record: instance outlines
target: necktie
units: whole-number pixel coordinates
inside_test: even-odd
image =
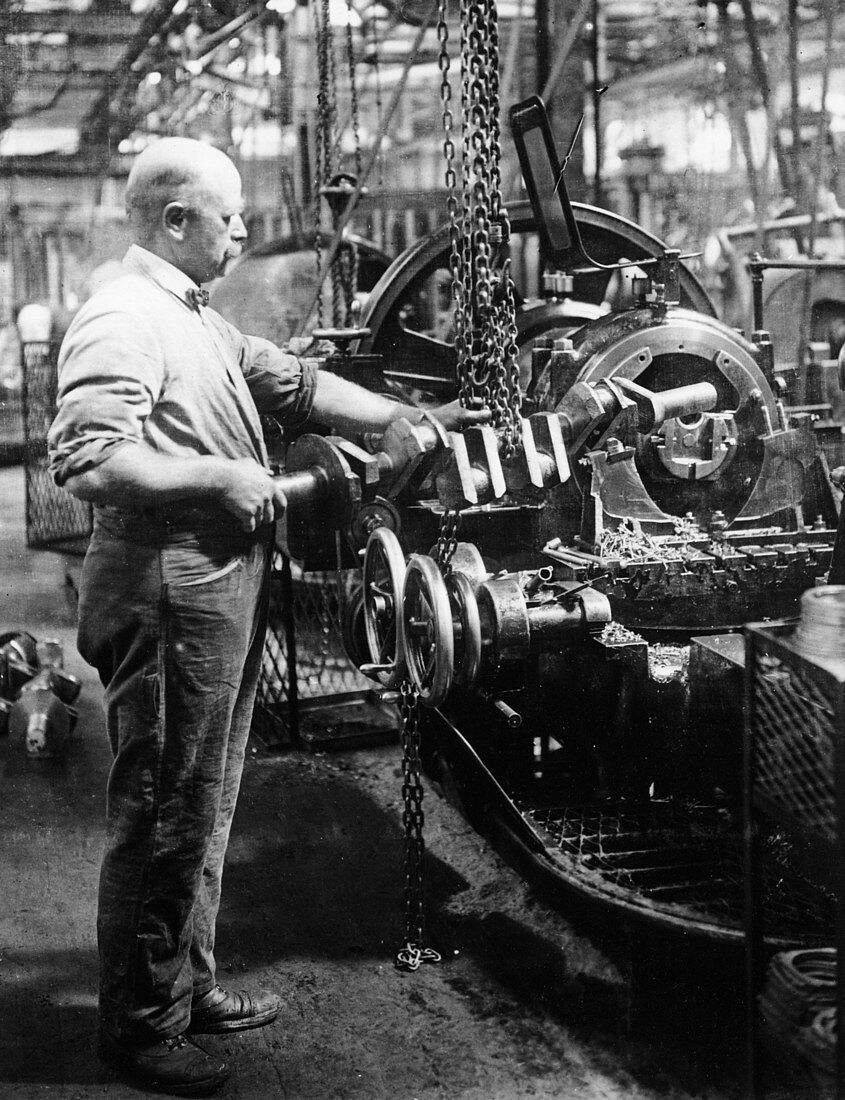
[[[186,298],[190,306],[198,311],[203,307],[208,306],[209,296],[209,292],[204,289],[191,287],[186,292]]]

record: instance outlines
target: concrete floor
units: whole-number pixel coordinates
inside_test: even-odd
[[[401,935],[402,852],[399,753],[395,746],[327,755],[292,752],[268,754],[257,742],[251,749],[228,859],[218,945],[222,981],[235,989],[269,985],[283,993],[284,1007],[275,1025],[233,1039],[209,1038],[208,1045],[227,1054],[234,1074],[219,1095],[227,1100],[347,1100],[734,1100],[741,1096],[743,1045],[735,960],[690,970],[668,946],[655,967],[621,931],[604,943],[545,906],[445,801],[426,794],[430,939],[444,954],[444,962],[408,976],[392,966]],[[0,1097],[127,1100],[142,1093],[100,1065],[95,1054],[96,1003],[95,900],[109,754],[103,731],[99,685],[74,651],[74,597],[66,582],[67,560],[55,553],[26,550],[23,534],[23,474],[19,468],[0,469],[0,631],[24,627],[39,638],[57,637],[65,644],[66,666],[83,679],[79,722],[63,761],[34,763],[0,739]],[[772,1096],[800,1100],[805,1091],[777,1086]]]

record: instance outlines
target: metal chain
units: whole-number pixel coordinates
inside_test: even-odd
[[[327,116],[327,131],[323,138],[329,153],[326,159],[326,170],[323,181],[324,186],[331,185],[340,167],[340,143],[339,120],[337,108],[337,63],[333,28],[330,17],[330,0],[322,0],[324,13],[323,27],[326,44],[325,51],[327,64],[330,107]],[[347,310],[347,299],[344,285],[342,268],[336,256],[332,263],[330,275],[332,290],[332,322],[337,327],[341,327],[345,322]],[[339,212],[332,210],[332,232],[336,231]]]
[[[321,190],[332,183],[340,166],[340,138],[337,105],[337,60],[328,0],[314,0],[314,23],[317,37],[318,103],[315,149],[315,195],[314,204],[316,269],[320,272],[323,246],[323,212]],[[358,255],[354,243],[349,242],[347,247],[339,249],[331,267],[332,308],[333,322],[337,327],[350,326],[352,320],[358,277]],[[351,93],[351,122],[354,138],[354,161],[356,175],[361,172],[360,132],[355,59],[351,22],[347,20],[345,43]],[[320,327],[324,325],[324,308],[322,293],[317,301],[317,320]],[[332,208],[331,229],[336,232],[341,210],[339,204]],[[352,0],[347,0],[347,10],[352,11]]]
[[[402,721],[403,756],[403,777],[402,794],[404,807],[403,818],[405,841],[405,880],[404,899],[405,921],[405,944],[397,954],[395,964],[398,969],[414,972],[425,962],[433,963],[441,960],[440,953],[424,945],[425,932],[424,875],[425,848],[423,834],[424,820],[420,757],[419,703],[418,690],[406,679],[400,687],[400,705]]]
[[[461,103],[463,128],[461,170],[462,215],[459,226],[457,212],[450,206],[450,260],[455,296],[455,339],[461,404],[466,406],[479,397],[491,408],[493,423],[501,433],[504,458],[510,458],[518,447],[521,406],[514,287],[508,258],[499,264],[499,249],[509,241],[510,225],[501,192],[501,140],[499,110],[499,39],[496,0],[461,0]],[[438,26],[447,188],[451,198],[455,189],[453,128],[445,0],[438,0]]]
[[[323,238],[322,233],[322,202],[321,189],[330,176],[331,124],[332,106],[328,54],[331,32],[328,0],[313,0],[313,18],[317,41],[316,46],[318,77],[317,114],[315,138],[315,160],[313,205],[313,217],[315,233],[315,256],[318,278],[321,267]],[[324,327],[323,293],[317,298],[317,327]]]
[[[379,59],[380,55],[380,44],[378,32],[378,19],[374,16],[371,20],[372,35],[371,39],[372,47],[372,69],[374,77],[376,124],[376,132],[380,132],[382,128],[382,119],[383,113],[381,71]],[[378,165],[378,185],[380,189],[384,184],[384,159],[383,150],[380,150],[377,161]]]
[[[339,129],[335,43],[334,38],[334,30],[330,15],[330,0],[322,0],[324,13],[323,24],[323,29],[326,41],[326,53],[330,94],[329,105],[329,130],[326,138],[330,154],[328,166],[329,176],[338,170],[340,142]]]
[[[351,125],[353,134],[353,161],[356,180],[361,178],[362,167],[356,61],[352,26],[353,4],[352,0],[346,0],[347,11],[346,30],[346,59],[349,76]],[[347,326],[353,326],[353,306],[358,288],[358,277],[359,261],[357,245],[351,241],[346,241],[337,256],[337,266],[341,274],[341,282],[344,294],[342,323]]]
[[[344,275],[340,258],[340,251],[331,265],[332,300],[333,310],[333,323],[338,327],[342,327],[345,323],[348,306],[344,283]]]
[[[452,559],[458,545],[458,534],[462,518],[462,513],[456,509],[448,509],[442,514],[436,549],[436,555],[435,559],[444,578],[452,572]]]
[[[491,296],[488,170],[490,157],[487,89],[489,64],[480,0],[471,0],[466,6],[466,19],[462,21],[462,86],[463,123],[462,164],[464,200],[463,217],[465,256],[470,282],[471,353],[466,387],[467,405],[476,397],[481,397],[491,408],[493,423],[498,426],[500,415],[491,387],[492,376],[490,358],[495,349],[490,324]]]
[[[444,156],[450,248],[449,266],[452,279],[452,294],[454,301],[453,328],[458,368],[458,379],[466,377],[466,367],[468,354],[466,342],[467,322],[466,313],[467,293],[461,245],[461,236],[458,218],[457,175],[455,168],[454,116],[452,110],[452,89],[449,76],[450,64],[448,49],[449,37],[447,0],[439,0],[437,31],[440,46],[438,62],[441,75],[442,122],[444,134],[443,150]]]
[[[506,257],[500,269],[495,326],[499,351],[496,364],[497,378],[496,391],[500,396],[503,408],[501,422],[503,433],[503,456],[507,459],[512,457],[518,446],[518,430],[521,408],[515,300],[510,258]],[[489,159],[491,170],[491,222],[498,227],[503,246],[510,240],[510,222],[502,200],[501,183],[501,148],[499,80],[499,36],[496,0],[487,0],[490,66],[491,134],[491,147],[493,154]]]
[[[357,246],[354,241],[346,239],[341,242],[332,272],[336,317],[342,325],[351,326],[353,322],[353,305],[357,291],[359,258]]]
[[[350,85],[351,122],[354,141],[354,170],[356,177],[360,179],[362,167],[360,143],[360,131],[356,65],[352,26],[353,0],[346,0],[347,13],[346,28],[346,56]]]

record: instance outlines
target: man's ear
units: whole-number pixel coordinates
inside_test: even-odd
[[[182,203],[175,201],[167,204],[163,212],[163,224],[166,231],[180,239],[183,235],[186,221],[186,213],[185,208]]]

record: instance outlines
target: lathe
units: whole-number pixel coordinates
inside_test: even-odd
[[[409,285],[450,267],[448,236],[436,235],[393,263],[369,298],[360,332],[337,334],[342,348],[324,365],[407,398],[480,395],[494,410],[493,424],[449,434],[421,408],[417,423],[399,419],[377,440],[304,435],[290,444],[281,480],[289,503],[285,550],[312,569],[334,565],[335,546],[325,527],[341,531],[346,566],[362,563],[362,583],[346,612],[349,655],[383,692],[412,691],[426,768],[459,798],[481,829],[503,828],[551,883],[645,921],[731,943],[740,937],[742,914],[738,800],[741,759],[742,626],[745,622],[795,615],[800,594],[826,578],[835,541],[840,495],[829,471],[845,461],[834,370],[818,372],[811,405],[801,372],[776,364],[760,305],[750,337],[723,325],[680,255],[613,214],[569,203],[536,100],[515,108],[514,133],[532,200],[533,220],[521,205],[509,225],[537,230],[547,264],[544,299],[523,300],[497,371],[478,369],[486,349],[459,324],[453,342],[438,340],[407,325]],[[830,902],[806,881],[779,871],[781,886],[772,901],[770,937],[777,942],[805,942],[830,919]],[[626,277],[629,293],[616,307],[608,302],[611,278]],[[478,278],[468,289],[477,312]],[[491,304],[503,294],[494,278]],[[507,224],[496,248],[508,245]]]

